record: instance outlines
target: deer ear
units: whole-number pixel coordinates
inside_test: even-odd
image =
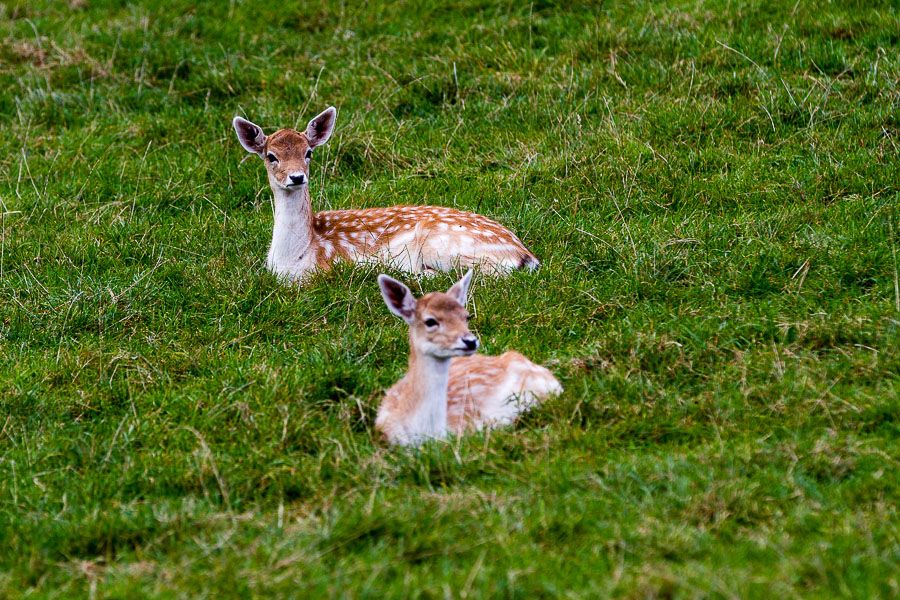
[[[310,121],[305,132],[311,149],[326,143],[332,134],[336,117],[336,109],[332,106],[325,110]]]
[[[459,302],[462,306],[466,306],[467,294],[472,279],[473,271],[470,269],[464,276],[447,291],[447,294],[451,296]]]
[[[248,152],[257,154],[263,156],[267,139],[260,127],[249,121],[237,116],[233,120],[233,126],[237,134],[237,136],[241,144]]]
[[[409,288],[402,283],[386,275],[382,274],[378,276],[378,281],[382,296],[387,306],[392,313],[401,318],[408,323],[412,323],[415,314],[416,302],[415,298]]]

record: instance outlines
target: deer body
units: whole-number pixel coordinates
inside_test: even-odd
[[[376,427],[391,444],[416,445],[430,439],[443,439],[450,433],[458,435],[468,430],[477,430],[510,424],[522,413],[549,396],[561,393],[562,389],[555,377],[545,368],[535,364],[519,353],[510,351],[498,356],[474,355],[479,343],[468,329],[466,312],[463,305],[471,277],[471,271],[445,294],[433,293],[416,300],[405,285],[384,275],[378,276],[382,292],[390,310],[410,324],[410,355],[408,373],[387,391],[378,412]]]
[[[284,129],[265,137],[260,127],[237,116],[233,124],[243,147],[264,159],[274,196],[275,216],[272,239],[266,265],[274,273],[296,280],[317,269],[326,270],[337,261],[383,263],[407,272],[447,271],[455,266],[481,266],[491,273],[500,274],[521,268],[535,269],[540,263],[514,234],[500,224],[478,214],[437,206],[397,206],[382,208],[313,212],[309,192],[309,165],[313,149],[327,141],[333,129],[335,110],[331,107],[310,121],[305,133]]]

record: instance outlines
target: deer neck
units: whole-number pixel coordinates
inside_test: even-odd
[[[267,263],[270,269],[278,273],[289,274],[293,273],[306,263],[314,240],[314,232],[312,224],[312,212],[308,186],[292,191],[273,186],[274,198],[274,228]]]
[[[439,358],[419,353],[411,344],[408,375],[411,386],[410,406],[408,410],[409,420],[408,426],[411,433],[416,439],[443,438],[447,435],[447,393],[451,358]]]

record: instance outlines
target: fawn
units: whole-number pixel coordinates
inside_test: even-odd
[[[470,271],[445,293],[435,292],[416,299],[406,285],[386,275],[379,275],[378,282],[385,302],[391,312],[409,324],[410,353],[408,370],[405,376],[388,390],[378,411],[375,426],[390,444],[417,445],[431,438],[443,439],[449,433],[460,434],[469,429],[478,430],[512,423],[516,417],[548,396],[562,393],[562,387],[549,370],[532,362],[517,352],[509,351],[499,356],[477,355],[478,339],[470,332],[465,302],[472,275]]]
[[[309,166],[314,149],[327,142],[333,131],[336,115],[335,107],[329,107],[310,121],[304,133],[284,128],[267,137],[260,127],[240,117],[234,117],[233,125],[240,143],[248,152],[259,155],[264,161],[274,198],[274,228],[266,265],[272,272],[293,280],[302,280],[305,275],[317,269],[326,269],[338,260],[385,263],[407,272],[447,271],[455,265],[486,267],[486,271],[501,274],[520,268],[536,269],[540,262],[512,232],[494,221],[477,214],[437,206],[397,206],[382,208],[312,212],[309,189]]]

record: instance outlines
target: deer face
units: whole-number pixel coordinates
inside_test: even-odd
[[[410,342],[418,352],[437,358],[448,358],[473,354],[478,348],[478,339],[470,332],[468,324],[469,315],[464,306],[473,271],[469,271],[465,276],[445,293],[436,292],[428,294],[417,300],[405,285],[385,275],[380,275],[378,279],[383,297],[390,311],[405,320],[410,326]]]
[[[305,132],[298,132],[292,129],[282,129],[269,136],[265,135],[260,127],[240,117],[234,117],[233,125],[242,146],[249,152],[259,155],[265,162],[270,184],[273,189],[297,190],[309,185],[309,166],[314,148],[327,142],[333,131],[336,114],[334,107],[330,107],[309,122]]]
[[[411,325],[411,339],[419,351],[438,358],[443,358],[473,354],[478,349],[478,339],[470,332],[468,324],[469,312],[450,294],[435,292],[422,297],[417,303],[414,321]]]
[[[267,138],[264,150],[264,159],[270,184],[273,188],[277,186],[286,189],[297,189],[307,185],[309,178],[309,166],[312,155],[312,149],[306,135],[291,129],[282,129]]]

